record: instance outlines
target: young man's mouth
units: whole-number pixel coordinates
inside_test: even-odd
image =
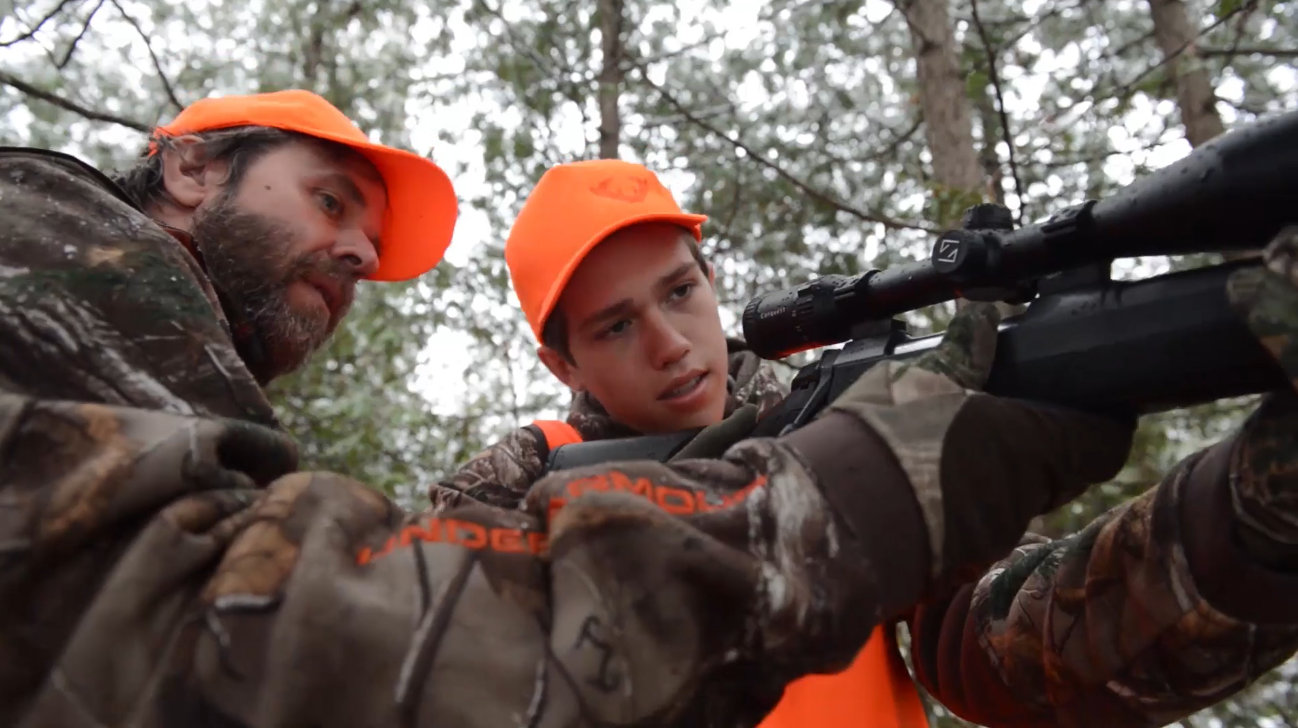
[[[659,394],[658,399],[668,404],[682,406],[691,406],[696,404],[695,400],[702,398],[706,393],[706,385],[711,374],[706,370],[695,370],[676,378],[671,382],[666,390]]]

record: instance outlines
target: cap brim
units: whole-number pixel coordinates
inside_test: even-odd
[[[591,250],[615,232],[631,225],[650,222],[665,222],[676,223],[693,230],[696,240],[701,240],[701,225],[708,220],[707,216],[681,213],[647,213],[642,215],[629,217],[610,226],[596,234],[581,247],[566,264],[552,285],[542,305],[534,332],[539,340],[544,326],[572,276]]]
[[[314,135],[345,145],[363,154],[375,167],[383,179],[388,194],[378,267],[368,280],[392,282],[409,280],[420,276],[432,269],[441,261],[452,240],[458,214],[458,199],[449,176],[433,161],[407,151],[338,136]]]
[[[375,166],[385,182],[388,201],[378,269],[368,279],[378,281],[401,281],[413,279],[433,269],[442,259],[452,240],[458,216],[458,199],[449,176],[434,162],[409,152],[376,145],[369,147],[357,147]]]

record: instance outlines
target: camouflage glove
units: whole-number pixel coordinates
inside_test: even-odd
[[[0,392],[0,448],[12,454],[7,466],[12,468],[31,467],[41,474],[43,486],[58,491],[97,487],[97,495],[83,496],[86,512],[57,519],[61,527],[43,532],[36,540],[49,549],[72,549],[115,529],[116,524],[187,495],[213,491],[237,491],[260,487],[297,466],[297,450],[293,441],[277,431],[235,420],[194,417],[140,409],[84,403],[39,401]],[[78,500],[52,504],[36,499],[13,510],[72,507]],[[80,461],[64,456],[69,452],[79,453]],[[6,535],[0,527],[0,541]]]
[[[1264,266],[1237,271],[1228,281],[1228,298],[1233,308],[1245,321],[1249,328],[1279,363],[1291,380],[1291,385],[1298,389],[1298,322],[1298,225],[1284,229],[1263,253]]]
[[[1282,573],[1298,570],[1298,395],[1294,390],[1298,390],[1298,226],[1284,229],[1264,251],[1263,266],[1243,269],[1232,276],[1226,289],[1231,305],[1288,376],[1292,390],[1271,394],[1241,427],[1229,455],[1230,488],[1229,507],[1235,511],[1235,540],[1251,557]]]
[[[692,459],[712,459],[719,458],[733,445],[749,436],[756,424],[758,409],[757,405],[749,403],[742,406],[721,422],[705,428],[680,450],[670,461],[676,461]]]
[[[840,428],[853,428],[860,434],[852,446],[813,431],[811,425],[787,438],[816,467],[826,494],[853,533],[867,544],[867,552],[895,555],[921,575],[894,572],[896,579],[912,579],[915,596],[995,561],[1016,545],[1031,519],[1077,497],[1087,486],[1110,479],[1121,469],[1130,451],[1135,420],[1120,421],[1031,402],[1001,398],[978,392],[989,376],[994,357],[1000,314],[992,304],[970,303],[955,316],[940,346],[912,361],[882,363],[857,381],[822,414],[822,420],[838,419]],[[902,522],[917,523],[927,542],[915,544],[895,535]],[[872,450],[869,466],[847,467],[847,461],[865,462],[859,453]],[[881,483],[891,481],[890,498],[880,498]],[[892,511],[886,519],[879,518],[880,508]],[[871,481],[868,496],[863,495],[865,481]]]

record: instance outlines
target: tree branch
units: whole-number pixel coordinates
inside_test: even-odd
[[[100,0],[88,15],[79,33],[70,43],[62,59],[56,64],[56,68],[62,72],[70,62],[79,43],[85,36],[89,30],[94,17],[104,4],[106,0]]]
[[[723,31],[707,35],[696,41],[682,46],[676,50],[666,51],[657,55],[644,57],[641,62],[647,64],[662,62],[679,56],[701,47],[708,45],[714,40],[726,37],[730,31]]]
[[[160,61],[152,49],[150,39],[135,19],[131,17],[117,0],[109,0],[128,23],[132,26],[143,41],[149,56],[170,101],[179,110],[183,110],[185,106],[178,97],[173,87],[162,68]]]
[[[1261,116],[1265,115],[1267,111],[1264,105],[1252,105],[1245,101],[1236,101],[1229,99],[1217,94],[1214,100],[1217,102],[1224,103],[1237,110],[1256,116]]]
[[[0,85],[9,86],[26,95],[80,115],[88,120],[112,123],[148,134],[152,131],[151,127],[143,123],[108,113],[87,108],[53,93],[38,88],[19,79],[4,71],[0,71]]]
[[[639,123],[641,127],[674,126],[689,120],[678,114],[653,117],[647,117],[641,116]],[[731,105],[727,104],[723,106],[717,106],[694,113],[699,118],[708,119],[724,115],[732,111]]]
[[[556,73],[547,60],[543,58],[531,47],[517,40],[512,29],[514,25],[504,17],[502,9],[494,6],[484,0],[476,0],[475,5],[482,8],[501,21],[506,41],[514,51],[527,58],[546,76],[554,80],[556,90],[574,104],[583,120],[583,140],[588,149],[591,142],[585,136],[585,127],[588,122],[584,101],[580,95],[580,87],[570,79],[571,68],[564,68],[562,73]],[[547,124],[547,133],[551,133]]]
[[[67,6],[73,2],[78,2],[81,0],[62,0],[57,6],[42,18],[26,32],[11,40],[0,42],[0,47],[8,47],[31,38],[40,30],[42,26],[64,10]]]
[[[1022,225],[1022,214],[1024,203],[1023,191],[1015,155],[1015,147],[1010,129],[1008,116],[1006,112],[1000,80],[997,70],[996,55],[979,15],[977,0],[970,0],[973,22],[980,37],[986,53],[988,63],[989,79],[993,87],[997,102],[997,111],[1000,119],[1003,138],[1007,146],[1009,163],[1015,187],[1015,194],[1018,201],[1018,209],[1017,213],[1018,223]]]
[[[742,150],[757,163],[769,169],[811,197],[839,211],[846,213],[864,221],[881,224],[890,229],[913,229],[931,232],[940,232],[934,227],[927,225],[903,222],[880,214],[873,214],[836,200],[809,185],[755,151],[741,140],[732,138],[710,123],[696,116],[671,94],[650,79],[646,69],[638,64],[634,64],[643,81],[654,90],[686,119],[697,126],[721,138],[736,148]]]
[[[1260,55],[1278,58],[1293,58],[1298,57],[1298,49],[1266,47],[1262,46],[1240,46],[1236,48],[1199,48],[1199,56],[1204,57],[1215,57],[1239,55]]]

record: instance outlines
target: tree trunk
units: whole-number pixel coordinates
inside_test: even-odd
[[[600,113],[600,127],[599,156],[604,159],[615,159],[619,157],[620,123],[619,101],[622,76],[621,64],[622,54],[623,0],[599,0],[599,7],[603,64],[599,78],[598,101]]]
[[[987,85],[976,104],[978,114],[983,131],[983,139],[978,154],[987,188],[986,196],[994,203],[1005,206],[1004,183],[1004,167],[996,151],[996,145],[1002,138],[1001,122],[993,103],[990,84]]]
[[[965,209],[986,200],[986,153],[990,155],[999,182],[999,163],[995,158],[995,138],[999,129],[998,120],[990,127],[984,158],[980,159],[973,135],[972,122],[973,110],[967,90],[947,0],[899,0],[898,5],[907,21],[917,64],[918,93],[924,120],[926,141],[932,160],[935,187],[934,191],[936,218],[932,221],[944,228],[958,227]],[[997,302],[997,306],[1006,317],[1021,312],[1022,307]],[[967,300],[959,298],[954,302],[957,310],[965,307]],[[994,195],[993,199],[1001,202],[1004,195]]]
[[[1196,42],[1197,32],[1190,20],[1183,0],[1149,0],[1156,41],[1163,53],[1166,67],[1175,84],[1179,108],[1187,139],[1194,148],[1225,132],[1224,126],[1216,107],[1216,97],[1207,69],[1202,65]]]
[[[1184,0],[1148,0],[1150,7],[1156,41],[1163,53],[1166,67],[1175,85],[1179,110],[1187,139],[1192,147],[1197,147],[1224,132],[1224,124],[1216,108],[1216,95],[1207,69],[1203,64],[1198,51],[1196,25],[1191,22]],[[1258,251],[1237,251],[1223,254],[1225,260],[1239,260],[1258,256]]]
[[[967,95],[947,0],[899,0],[898,5],[907,21],[917,65],[918,94],[924,120],[926,141],[931,155],[939,219],[932,221],[944,227],[957,225],[964,209],[982,200],[983,174],[973,139],[971,105]]]

